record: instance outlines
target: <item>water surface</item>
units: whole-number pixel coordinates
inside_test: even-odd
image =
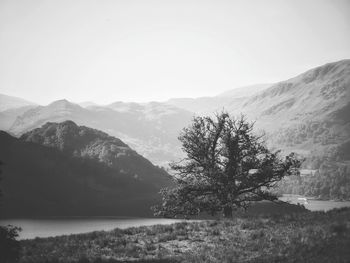
[[[0,220],[0,225],[6,225],[10,224],[16,226],[18,226],[22,228],[19,239],[31,239],[37,237],[44,237],[74,234],[105,230],[106,231],[116,228],[124,229],[130,227],[145,226],[159,224],[169,224],[182,221],[177,219],[144,218],[50,218],[48,219],[8,219]]]
[[[346,207],[350,207],[350,201],[338,201],[320,200],[314,199],[299,195],[285,194],[283,196],[279,198],[280,200],[292,203],[293,204],[301,204],[305,206],[305,208],[311,211],[327,211],[336,208]]]
[[[178,219],[143,218],[123,218],[117,217],[101,218],[97,217],[95,218],[58,218],[36,219],[12,219],[0,220],[0,225],[7,225],[9,224],[22,227],[22,231],[20,234],[20,239],[31,239],[37,237],[44,237],[74,234],[105,230],[106,231],[116,228],[124,229],[130,227],[146,226],[158,224],[169,224],[182,221]],[[295,204],[299,203],[304,205],[308,209],[312,211],[327,211],[334,208],[346,207],[350,207],[350,201],[341,202],[310,199],[299,195],[284,195],[279,199]]]

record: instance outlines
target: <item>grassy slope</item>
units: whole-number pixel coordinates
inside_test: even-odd
[[[133,228],[122,230],[118,229],[108,232],[95,232],[84,234],[21,241],[23,248],[21,262],[127,262],[131,261],[146,262],[276,262],[350,262],[350,208],[326,212],[307,212],[275,216],[243,216],[230,220],[212,220],[196,222],[184,222],[171,225],[161,225]]]

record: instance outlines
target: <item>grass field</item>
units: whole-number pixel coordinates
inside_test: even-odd
[[[324,212],[307,212],[268,216],[260,215],[242,215],[231,220],[209,220],[197,222],[183,222],[170,225],[158,225],[124,229],[117,229],[107,232],[103,231],[91,233],[21,241],[22,248],[21,263],[79,262],[182,262],[245,262],[263,263],[280,262],[350,262],[350,208],[343,208]]]

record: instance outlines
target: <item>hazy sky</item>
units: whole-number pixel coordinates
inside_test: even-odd
[[[301,0],[283,1],[279,0],[205,1],[179,1],[113,0],[109,1],[45,0],[0,0],[0,93],[17,96],[43,104],[64,98],[77,102],[91,100],[102,104],[118,100],[135,101],[164,100],[171,97],[196,97],[214,95],[226,90],[249,84],[276,82],[291,77],[313,67],[350,57],[350,0]]]

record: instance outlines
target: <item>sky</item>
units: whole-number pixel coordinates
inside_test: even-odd
[[[91,101],[103,104],[115,101],[162,101],[176,97],[192,97],[213,96],[227,90],[247,85],[262,83],[272,83],[288,79],[309,69],[326,63],[350,58],[350,0],[226,0],[179,0],[175,1],[161,0],[54,0],[0,0],[0,93],[20,97],[43,105],[64,98],[74,102]]]

